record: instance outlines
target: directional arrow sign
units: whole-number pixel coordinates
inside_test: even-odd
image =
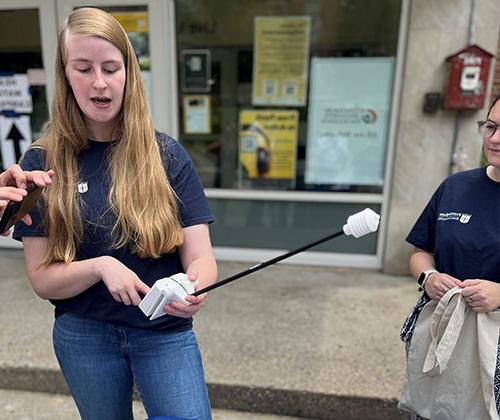
[[[23,136],[17,127],[15,121],[14,121],[9,132],[6,137],[7,142],[9,140],[13,141],[15,156],[15,160],[18,162],[21,156],[21,152],[20,141],[24,140]]]
[[[14,117],[0,115],[0,142],[2,158],[2,165],[4,169],[13,164],[18,162],[21,156],[31,143],[31,137],[30,120],[28,116],[22,115],[18,115]]]

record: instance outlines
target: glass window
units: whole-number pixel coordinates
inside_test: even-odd
[[[244,3],[219,0],[177,0],[175,4],[178,48],[180,139],[194,160],[206,188],[365,192],[382,193],[383,189],[393,74],[397,43],[400,8],[400,0],[250,0]]]
[[[113,15],[120,23],[126,32],[132,44],[140,66],[141,72],[151,109],[152,90],[151,83],[151,62],[149,42],[149,19],[147,6],[136,6],[128,5],[126,6],[103,7],[102,9]]]
[[[341,229],[343,224],[337,226],[337,221],[346,221],[349,216],[368,207],[380,214],[380,205],[375,203],[362,204],[338,203],[316,203],[281,201],[242,200],[216,200],[210,199],[209,203],[211,208],[217,216],[217,223],[211,226],[211,235],[214,244],[219,247],[261,248],[274,249],[284,249],[297,248],[308,243],[318,240]],[[310,250],[314,251],[345,253],[351,253],[376,254],[377,234],[370,234],[358,239],[343,236],[342,240],[328,241]]]
[[[0,10],[0,76],[3,80],[2,85],[0,112],[5,114],[8,121],[3,128],[8,130],[10,135],[14,126],[17,131],[13,138],[8,137],[2,145],[3,154],[2,159],[2,167],[7,167],[18,160],[22,151],[26,149],[31,141],[39,137],[44,123],[49,117],[45,87],[46,81],[46,75],[43,65],[40,34],[39,13],[37,9],[20,9],[18,10]],[[26,86],[29,105],[16,108],[25,96],[24,91]],[[9,87],[9,83],[16,83],[16,80],[26,80],[19,87],[13,90]],[[7,106],[7,98],[18,98]]]

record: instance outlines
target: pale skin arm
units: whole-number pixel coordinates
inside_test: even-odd
[[[217,265],[213,253],[207,224],[201,224],[188,227],[183,229],[183,244],[179,250],[182,263],[186,273],[191,281],[197,281],[195,289],[198,290],[211,284],[217,279]],[[165,306],[165,311],[174,316],[187,318],[191,317],[199,311],[203,306],[207,298],[207,293],[197,296],[187,296],[185,299],[192,304],[186,305],[178,301],[174,301]]]
[[[65,299],[78,295],[101,280],[103,281],[115,300],[126,305],[138,305],[142,298],[140,294],[144,295],[151,289],[138,278],[136,274],[115,258],[108,256],[103,256],[81,261],[76,261],[68,263],[54,263],[47,266],[41,266],[48,244],[48,239],[43,237],[23,237],[23,242],[28,279],[37,295],[44,299]]]
[[[4,172],[0,174],[0,215],[2,214],[9,200],[19,202],[27,195],[26,189],[27,185],[31,182],[38,186],[42,186],[43,187],[52,183],[52,178],[55,172],[51,170],[46,172],[42,171],[23,171],[19,165],[15,164],[9,167]],[[32,223],[30,216],[26,215],[22,220],[28,225]],[[1,235],[8,236],[11,232],[7,231]]]
[[[441,273],[437,272],[430,275],[427,280],[425,287],[425,290],[431,299],[438,300],[450,289],[462,285],[461,281],[445,273]],[[410,266],[410,270],[414,278],[418,278],[421,273],[426,270],[435,269],[434,258],[432,254],[419,248],[415,248],[410,258],[409,264]]]

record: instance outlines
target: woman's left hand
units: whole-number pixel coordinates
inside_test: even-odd
[[[184,298],[191,304],[187,305],[179,301],[172,301],[165,306],[165,312],[171,315],[178,317],[185,318],[189,318],[195,315],[204,305],[208,295],[208,293],[203,293],[202,295],[196,296],[189,295]],[[189,280],[195,282],[198,278],[198,273],[189,272],[187,273]],[[195,291],[200,287],[195,284]]]
[[[462,282],[461,287],[463,287],[461,293],[467,305],[475,312],[490,312],[500,307],[500,284],[488,280],[478,279],[469,279]]]

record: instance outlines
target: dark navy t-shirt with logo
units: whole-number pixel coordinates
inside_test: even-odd
[[[451,175],[441,184],[420,216],[406,239],[411,244],[426,251],[434,254],[435,265],[437,270],[462,280],[471,279],[483,279],[500,282],[500,184],[494,181],[487,176],[485,167],[471,170]]]
[[[108,255],[117,259],[137,274],[140,279],[150,286],[158,279],[184,271],[177,251],[162,255],[159,259],[141,258],[134,254],[128,245],[119,249],[112,249],[111,231],[116,218],[109,209],[108,198],[110,183],[110,173],[108,163],[109,152],[116,142],[100,142],[89,140],[89,149],[79,155],[80,180],[75,187],[82,202],[81,211],[84,222],[84,237],[77,254],[77,261]],[[140,328],[181,331],[192,328],[192,320],[174,317],[166,315],[150,322],[137,306],[127,306],[114,300],[104,283],[100,281],[82,293],[72,298],[50,301],[56,306],[56,316],[66,312],[117,324]],[[193,164],[185,149],[175,140],[162,133],[157,133],[157,139],[165,169],[171,184],[178,197],[179,211],[182,227],[213,222],[213,216],[210,210],[200,181]],[[13,235],[18,241],[23,237],[46,236],[46,230],[43,225],[44,208],[38,208],[30,213],[34,223],[30,227],[21,222],[17,224]],[[45,169],[44,160],[44,153],[42,149],[34,147],[25,154],[21,166],[26,170]],[[155,201],[163,197],[154,197]]]

